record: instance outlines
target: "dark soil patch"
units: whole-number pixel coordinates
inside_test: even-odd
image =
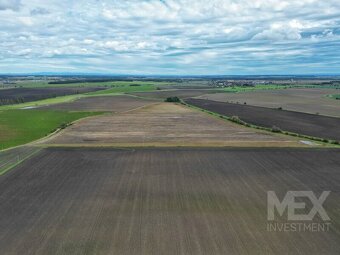
[[[0,176],[0,254],[194,254],[338,254],[340,249],[339,237],[340,223],[339,209],[340,157],[339,150],[273,149],[146,149],[141,150],[85,149],[47,149],[4,175]],[[273,190],[281,199],[288,190],[312,190],[318,198],[323,190],[328,190],[332,192],[323,205],[331,220],[330,230],[326,232],[270,232],[266,230],[267,222],[267,191]],[[321,222],[317,215],[313,222]],[[276,221],[286,221],[284,216]],[[307,205],[309,211],[311,205]]]
[[[120,112],[140,107],[155,102],[131,96],[96,96],[94,97],[90,97],[82,98],[78,100],[71,102],[56,104],[51,105],[42,107],[40,108],[47,109],[59,110],[76,111],[105,111]]]
[[[233,116],[237,116],[242,120],[248,123],[269,128],[276,126],[282,130],[296,133],[310,136],[334,140],[340,141],[340,119],[336,118],[304,113],[268,108],[253,106],[220,102],[198,99],[185,99],[187,103],[198,107],[207,110],[223,115],[231,117]]]
[[[104,88],[88,87],[77,87],[73,88],[71,87],[67,88],[61,87],[63,88],[20,88],[6,89],[0,90],[0,105],[6,105],[11,104],[28,102],[40,100],[50,98],[74,94],[78,94],[97,91]]]

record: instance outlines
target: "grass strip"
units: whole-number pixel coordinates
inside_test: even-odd
[[[0,168],[0,176],[4,174],[13,168],[20,164],[24,161],[41,151],[41,148],[36,148],[38,149],[34,151],[23,158],[14,162],[13,163],[8,165],[3,168]]]

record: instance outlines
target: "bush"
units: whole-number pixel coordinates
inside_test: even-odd
[[[242,125],[245,125],[248,124],[243,121],[237,116],[232,116],[230,119],[231,121]]]
[[[64,129],[69,125],[67,123],[63,123],[59,126],[60,129]]]
[[[165,102],[180,102],[180,99],[179,98],[175,96],[176,97],[169,97],[165,99]]]
[[[271,131],[277,133],[281,133],[282,131],[279,127],[275,126],[274,125],[271,129]]]

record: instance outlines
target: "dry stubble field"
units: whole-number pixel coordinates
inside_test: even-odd
[[[122,113],[105,115],[88,118],[80,121],[65,130],[53,138],[45,142],[45,145],[64,146],[120,146],[124,147],[137,146],[199,146],[203,147],[226,146],[276,146],[280,147],[289,146],[304,146],[298,139],[266,132],[256,130],[238,125],[181,105],[169,103],[155,103],[138,109]]]
[[[11,171],[0,177],[0,254],[32,254],[36,255],[55,254],[172,254],[194,254],[339,254],[340,222],[339,206],[340,202],[339,150],[285,149],[139,149],[134,150],[50,148],[33,157]],[[266,192],[273,189],[281,196],[288,190],[312,190],[319,196],[324,189],[332,191],[324,206],[331,219],[330,232],[266,232]]]

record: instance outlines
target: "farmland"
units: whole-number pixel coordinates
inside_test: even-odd
[[[106,89],[93,92],[69,95],[12,105],[0,106],[0,148],[9,148],[0,152],[0,254],[147,254],[307,254],[338,254],[340,247],[339,180],[340,151],[336,145],[257,129],[230,121],[219,115],[237,115],[243,120],[270,128],[274,125],[298,132],[339,137],[339,119],[316,115],[245,105],[195,99],[190,97],[211,98],[223,101],[227,96],[247,95],[249,90],[231,92],[224,89],[206,87],[209,82],[186,82],[181,83],[123,81],[82,84],[85,89],[94,85]],[[270,190],[275,191],[281,199],[288,190],[312,190],[318,197],[325,189],[332,192],[323,205],[331,219],[329,231],[315,232],[310,231],[298,232],[267,231],[267,194]],[[261,86],[248,93],[277,93],[290,90],[275,85]],[[213,114],[180,103],[163,102],[169,97],[178,97],[187,102],[217,113]],[[322,99],[333,103],[338,101],[326,97],[331,90],[323,90]],[[78,83],[64,84],[48,84],[64,89],[71,85],[77,87]],[[275,223],[286,222],[285,214],[275,219]],[[311,223],[324,223],[318,215]],[[318,109],[330,107],[322,102]],[[306,212],[312,205],[307,204]]]
[[[339,210],[340,154],[338,150],[292,149],[203,149],[148,149],[126,150],[102,149],[47,149],[0,177],[0,202],[1,206],[0,231],[0,254],[195,254],[337,254],[340,249],[339,239],[340,219]],[[282,196],[287,190],[314,190],[318,195],[325,189],[333,191],[323,206],[332,220],[329,232],[270,232],[266,230],[267,219],[266,190],[274,190]]]
[[[176,96],[180,98],[186,98],[200,96],[211,93],[216,93],[217,91],[218,90],[204,89],[180,89],[176,90],[165,90],[159,91],[147,92],[131,93],[131,94],[142,97],[160,99],[164,99],[168,97],[172,97]]]
[[[335,117],[340,117],[340,101],[332,100],[326,95],[335,94],[340,90],[335,89],[319,88],[290,88],[288,89],[268,90],[237,93],[223,93],[204,95],[199,98],[216,101],[234,103],[238,102],[241,104],[247,103],[247,105],[251,105],[278,109],[280,107],[285,110],[309,113]]]
[[[275,126],[282,130],[305,135],[322,138],[340,141],[340,119],[329,117],[303,113],[260,107],[246,105],[226,103],[200,99],[187,99],[186,102],[195,106],[223,115],[231,117],[236,116],[245,122],[268,128]]]
[[[2,175],[15,166],[18,165],[25,160],[30,157],[39,152],[41,149],[37,147],[31,146],[21,146],[19,147],[0,151],[0,175]]]
[[[12,104],[28,102],[49,98],[68,95],[73,94],[78,94],[97,91],[103,88],[88,87],[74,88],[70,87],[68,88],[24,88],[4,89],[0,91],[0,105]]]
[[[39,109],[64,110],[62,111],[92,111],[90,112],[97,111],[102,112],[107,111],[116,112],[120,112],[140,107],[154,102],[154,101],[123,95],[117,95],[115,96],[102,96],[84,97],[74,101],[57,104],[54,104],[40,107]]]
[[[241,146],[302,146],[299,140],[295,138],[273,134],[268,132],[251,129],[208,115],[197,110],[193,110],[179,104],[165,103],[153,103],[144,107],[126,112],[115,114],[108,114],[85,119],[78,122],[57,135],[52,139],[48,140],[47,145],[78,146],[121,146],[125,147],[164,146]]]
[[[81,112],[64,112],[58,111],[36,110],[7,110],[5,111],[0,111],[0,150],[4,149],[33,141],[49,134],[60,127],[76,120],[85,117],[95,115],[95,113]]]

